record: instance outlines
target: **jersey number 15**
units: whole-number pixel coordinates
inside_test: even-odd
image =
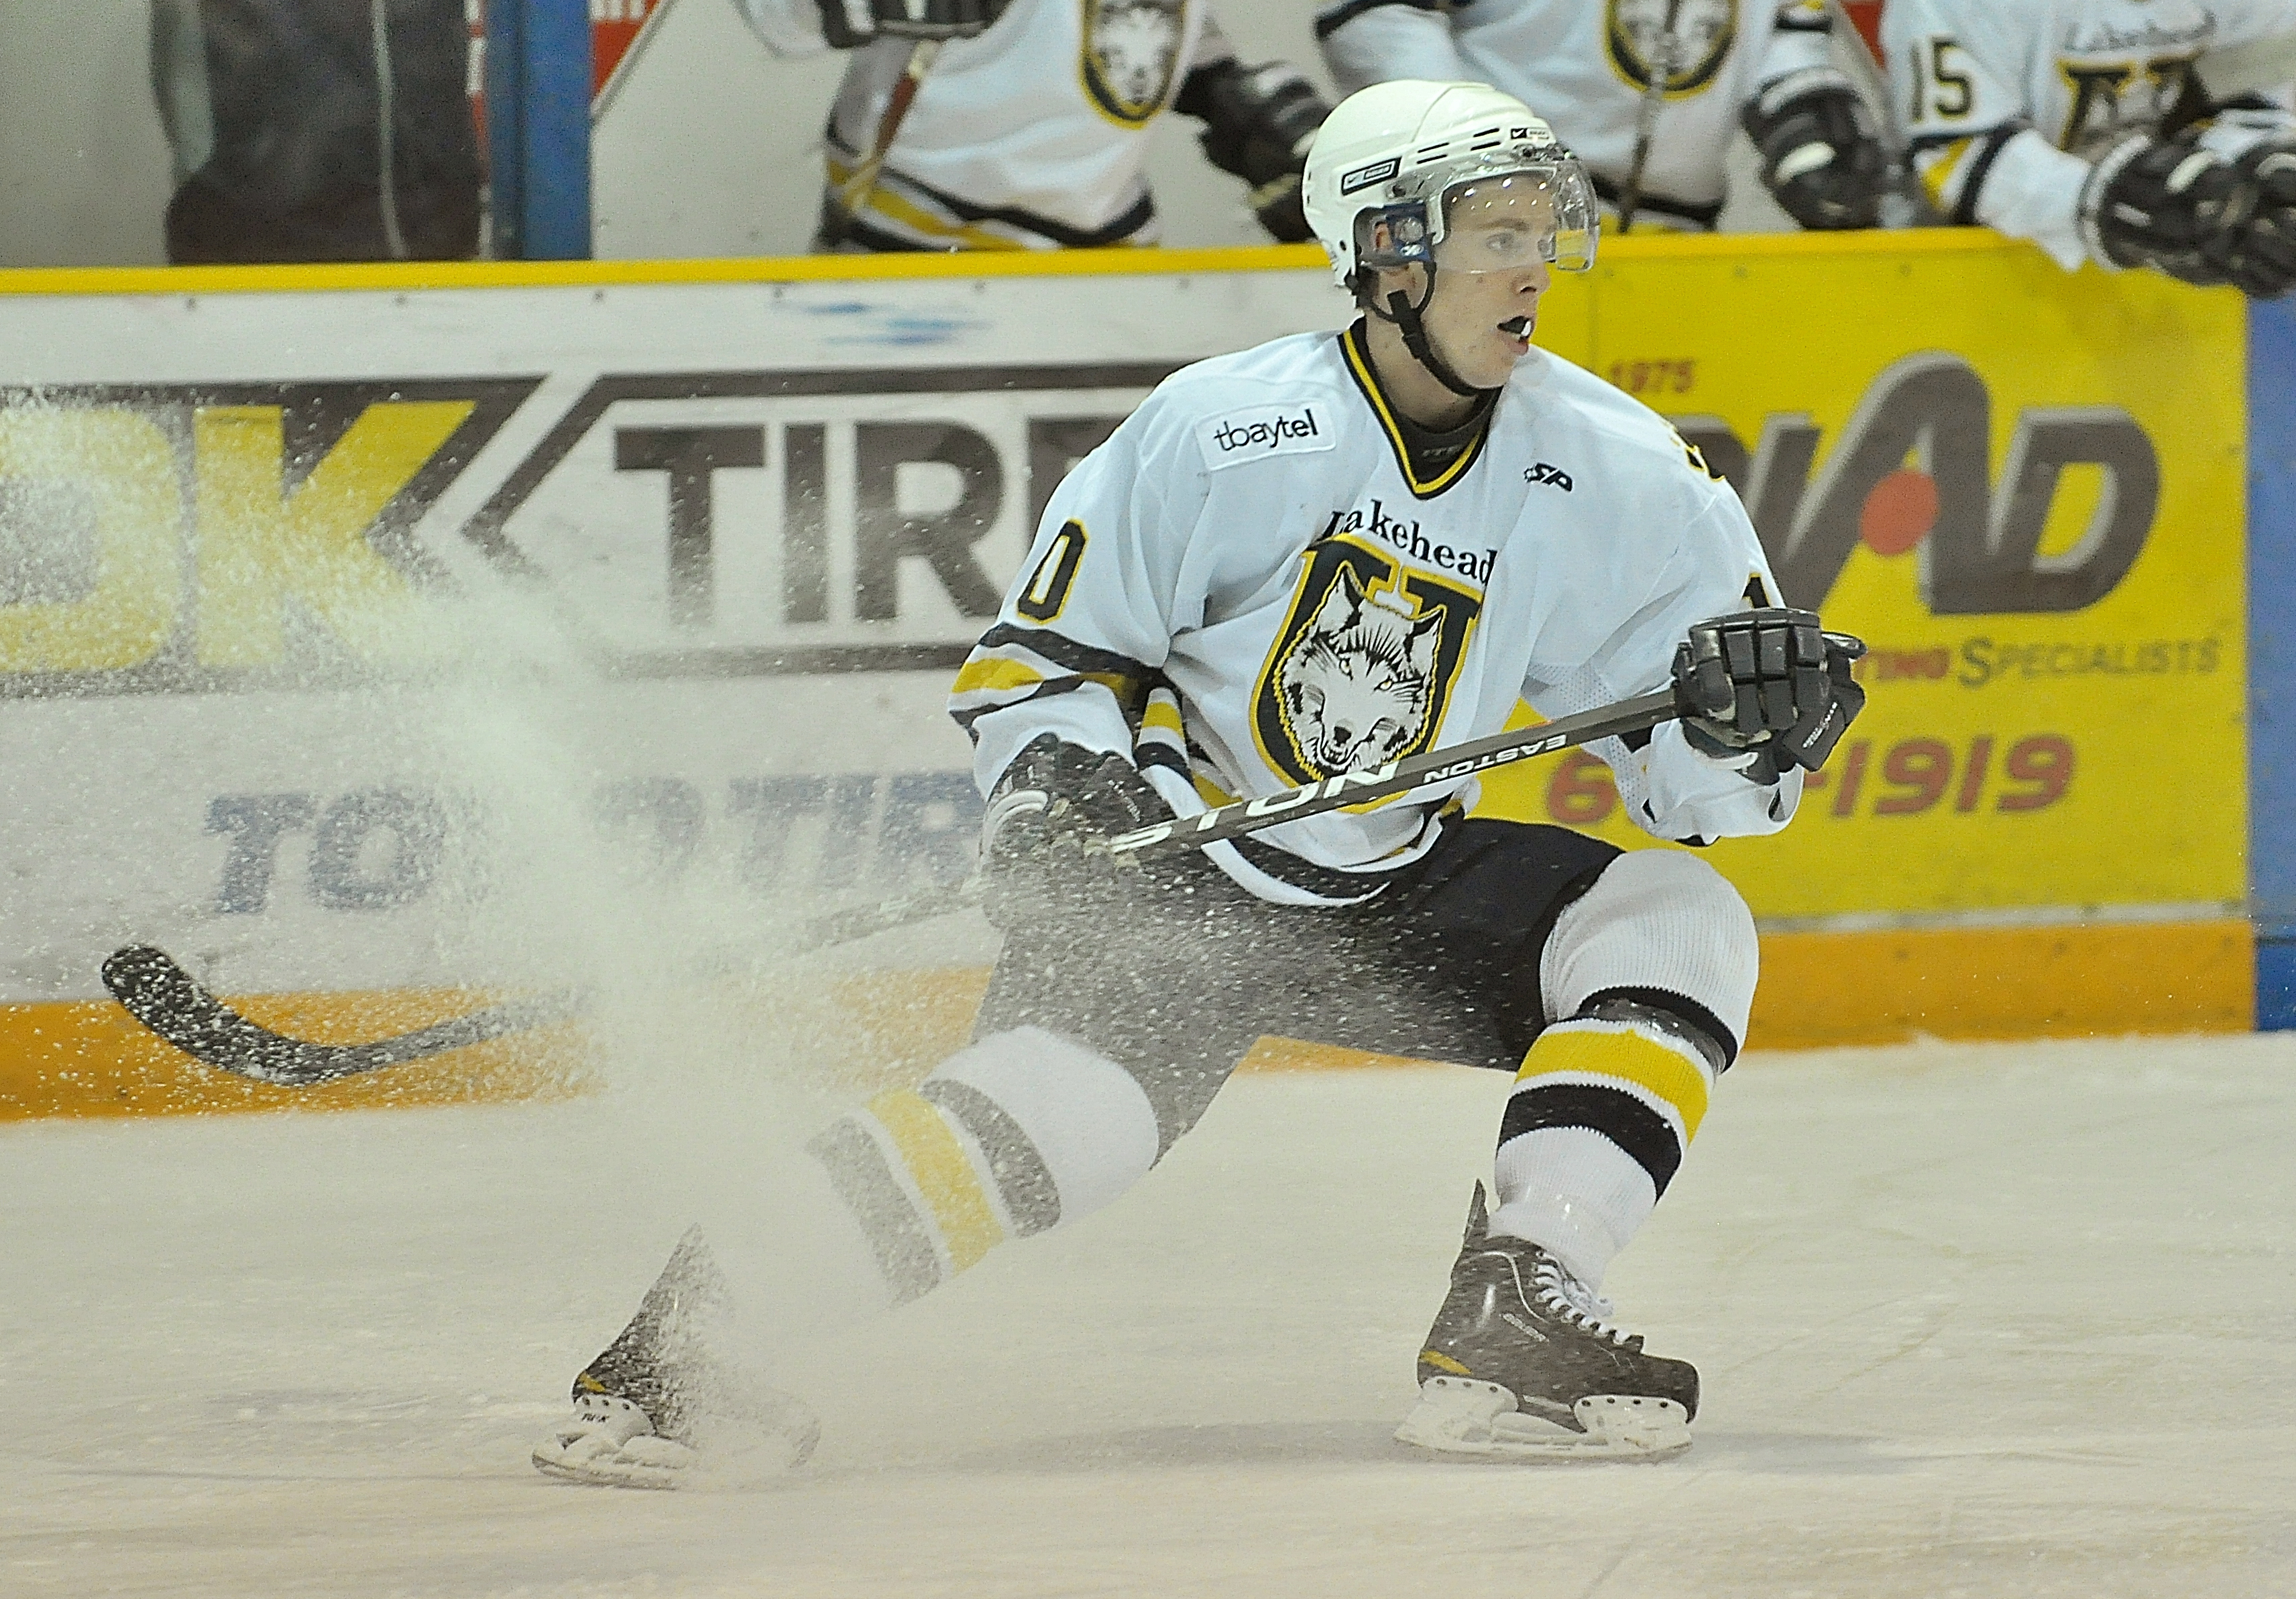
[[[1948,61],[1948,52],[1961,52],[1964,48],[1950,36],[1935,36],[1914,45],[1915,66],[1910,119],[1917,124],[1931,114],[1941,119],[1957,119],[1970,115],[1974,99],[1972,81],[1967,73],[1953,70]]]

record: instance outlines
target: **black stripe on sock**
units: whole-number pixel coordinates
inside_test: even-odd
[[[1722,1055],[1717,1071],[1726,1070],[1734,1061],[1741,1044],[1710,1010],[1686,996],[1669,990],[1638,987],[1616,987],[1601,990],[1588,996],[1578,1009],[1579,1017],[1592,1016],[1605,1004],[1619,1003],[1659,1012],[1702,1035]]]
[[[934,1078],[919,1086],[918,1095],[957,1119],[985,1152],[1017,1236],[1028,1236],[1054,1227],[1061,1218],[1061,1206],[1056,1185],[1038,1150],[1015,1121],[987,1095],[962,1082]]]
[[[1552,1084],[1521,1088],[1511,1097],[1504,1116],[1498,1141],[1501,1148],[1517,1136],[1545,1128],[1583,1128],[1606,1136],[1644,1168],[1660,1196],[1681,1165],[1682,1151],[1675,1129],[1657,1111],[1622,1090],[1578,1084]]]
[[[1193,772],[1187,758],[1178,751],[1160,743],[1142,742],[1135,749],[1136,764],[1140,767],[1157,767],[1173,771],[1193,781]]]
[[[849,1120],[840,1120],[816,1137],[807,1149],[824,1166],[840,1197],[858,1220],[870,1242],[896,1305],[918,1298],[938,1285],[943,1275],[939,1257],[912,1204],[899,1185],[874,1139]]]

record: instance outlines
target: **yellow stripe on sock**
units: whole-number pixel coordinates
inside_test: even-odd
[[[1635,1030],[1613,1027],[1590,1028],[1563,1027],[1543,1033],[1528,1053],[1518,1074],[1518,1082],[1552,1074],[1569,1073],[1605,1077],[1634,1084],[1673,1107],[1680,1117],[1686,1140],[1694,1136],[1709,1105],[1710,1090],[1704,1073],[1676,1051]]]
[[[884,1093],[869,1101],[866,1109],[889,1132],[904,1163],[931,1210],[947,1248],[953,1269],[960,1272],[977,1263],[1004,1234],[964,1146],[933,1105],[914,1092],[901,1090]]]

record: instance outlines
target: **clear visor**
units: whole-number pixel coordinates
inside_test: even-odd
[[[1590,268],[1595,251],[1599,213],[1595,194],[1576,159],[1472,176],[1451,184],[1438,201],[1442,223],[1432,250],[1434,264],[1444,272],[1480,273],[1519,270],[1539,261],[1570,272]]]

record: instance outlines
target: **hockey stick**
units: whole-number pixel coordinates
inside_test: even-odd
[[[1639,208],[1645,168],[1654,138],[1658,120],[1675,67],[1677,48],[1676,31],[1681,0],[1669,0],[1656,59],[1650,63],[1650,77],[1637,108],[1636,136],[1628,176],[1619,204],[1619,231],[1622,237],[1629,232],[1635,213]]]
[[[362,1045],[332,1046],[293,1038],[252,1022],[223,1004],[162,951],[146,945],[116,950],[102,965],[103,984],[137,1021],[172,1046],[212,1067],[261,1082],[299,1087],[331,1081],[568,1020],[585,1008],[581,995],[570,989],[490,1007],[405,1034]]]
[[[314,1086],[571,1019],[588,1007],[581,990],[564,990],[486,1008],[424,1029],[360,1045],[333,1046],[294,1038],[253,1022],[224,1005],[162,951],[146,945],[117,950],[102,967],[104,985],[139,1022],[175,1047],[211,1067],[259,1081],[291,1086]],[[1107,845],[1112,854],[1138,859],[1180,853],[1286,822],[1392,796],[1605,738],[1641,732],[1680,714],[1670,688],[1530,728],[1496,734],[1365,772],[1353,772],[1120,835]],[[978,898],[973,879],[885,904],[831,914],[806,925],[800,949],[840,943],[964,907]]]
[[[1213,808],[1193,818],[1181,818],[1119,835],[1107,847],[1115,856],[1145,859],[1200,848],[1264,828],[1395,795],[1595,741],[1646,730],[1682,714],[1673,689],[1655,692],[1540,726],[1496,734],[1363,772],[1345,772],[1311,784]]]
[[[916,40],[901,77],[895,82],[876,127],[870,151],[837,191],[838,224],[841,234],[875,187],[898,132],[927,74],[931,70],[944,41],[937,37]]]
[[[570,988],[487,1007],[420,1029],[359,1045],[329,1045],[292,1037],[245,1018],[217,999],[163,951],[151,946],[130,946],[116,951],[102,963],[102,978],[107,989],[139,1023],[172,1046],[212,1068],[262,1082],[300,1088],[322,1084],[574,1019],[589,1009],[588,994]],[[852,940],[963,908],[976,901],[971,879],[886,903],[832,913],[805,924],[796,953]]]
[[[1884,228],[1912,227],[1924,214],[1934,214],[1924,189],[1913,168],[1901,129],[1890,111],[1892,95],[1884,64],[1878,59],[1841,0],[1825,0],[1827,12],[1860,92],[1873,114],[1892,182],[1883,199],[1898,202],[1885,207],[1880,219]]]

